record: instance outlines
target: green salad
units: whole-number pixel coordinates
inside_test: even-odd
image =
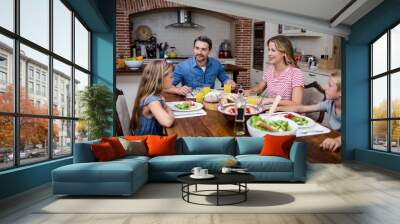
[[[291,131],[291,127],[289,125],[288,121],[280,120],[271,121],[267,121],[258,116],[259,115],[251,117],[251,118],[250,122],[251,126],[259,130],[266,131],[275,131],[280,132],[287,131]]]
[[[301,126],[305,125],[309,123],[308,120],[303,117],[295,117],[290,120],[292,120],[297,124]]]
[[[190,104],[188,103],[183,103],[179,104],[175,104],[174,107],[181,110],[189,110],[190,108]]]

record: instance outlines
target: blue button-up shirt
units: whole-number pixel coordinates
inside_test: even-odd
[[[202,87],[206,84],[210,85],[211,88],[214,88],[216,77],[222,83],[229,79],[229,78],[225,72],[223,65],[215,58],[208,57],[207,64],[204,72],[197,64],[194,56],[182,62],[177,65],[173,74],[173,82],[172,80],[173,85],[178,85],[176,84],[182,83],[182,84],[193,88]]]

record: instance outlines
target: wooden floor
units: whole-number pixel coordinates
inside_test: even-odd
[[[54,199],[49,186],[43,186],[31,191],[0,202],[0,223],[23,223],[36,224],[65,223],[87,223],[127,224],[131,223],[144,224],[154,224],[158,223],[167,224],[193,223],[206,224],[215,224],[226,223],[233,224],[244,223],[248,224],[257,223],[302,223],[306,224],[321,223],[363,223],[396,224],[400,223],[400,174],[390,172],[356,163],[346,163],[344,164],[313,164],[309,166],[309,173],[308,182],[317,183],[347,201],[363,202],[366,206],[362,209],[361,213],[351,214],[233,214],[113,214],[37,214],[33,212]]]

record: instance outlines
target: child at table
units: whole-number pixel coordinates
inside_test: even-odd
[[[173,69],[173,65],[161,60],[156,60],[148,64],[144,69],[135,100],[132,114],[131,127],[135,135],[149,135],[147,134],[159,135],[163,135],[163,127],[171,127],[175,118],[173,113],[169,107],[165,104],[165,100],[161,95],[163,87],[172,74]]]
[[[326,98],[326,100],[317,104],[311,105],[284,106],[278,108],[279,111],[290,111],[303,113],[308,112],[325,111],[328,118],[330,127],[335,130],[340,130],[341,126],[341,76],[340,72],[338,72],[333,74],[330,78],[328,82],[324,87]],[[320,145],[323,149],[329,151],[333,152],[338,150],[341,146],[341,136],[334,138],[326,138]]]

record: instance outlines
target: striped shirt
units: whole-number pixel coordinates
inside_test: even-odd
[[[272,98],[277,96],[277,94],[281,96],[283,100],[292,100],[292,93],[294,87],[304,87],[304,76],[302,72],[299,68],[288,66],[278,77],[274,77],[275,71],[274,66],[270,65],[267,69],[263,76],[263,80],[267,83],[267,91],[268,95],[267,96]]]

